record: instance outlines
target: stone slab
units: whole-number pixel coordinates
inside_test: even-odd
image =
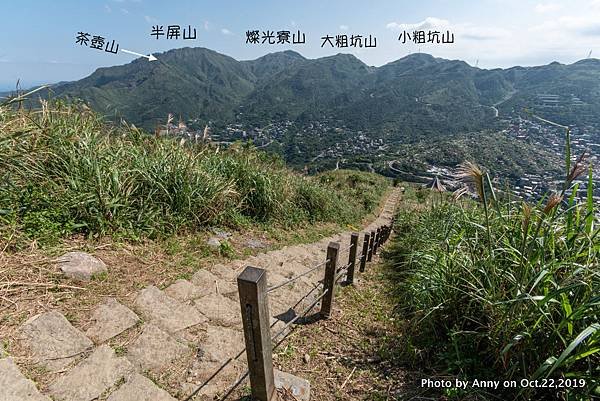
[[[207,294],[217,293],[217,288],[219,293],[224,294],[238,291],[237,290],[237,286],[232,282],[227,281],[216,275],[204,269],[201,269],[194,274],[191,280],[194,285],[200,288]]]
[[[206,288],[202,288],[197,286],[186,280],[180,279],[175,282],[165,289],[165,293],[170,297],[183,302],[199,298],[210,293],[210,289]]]
[[[80,331],[71,325],[63,315],[55,311],[51,311],[34,316],[25,322],[21,327],[21,332],[24,343],[32,353],[35,361],[51,370],[60,370],[64,368],[74,361],[76,357],[92,347],[93,343]]]
[[[127,359],[122,357],[117,357],[114,351],[107,345],[101,345],[87,358],[82,361],[68,372],[50,385],[50,393],[55,400],[60,401],[90,401],[95,400],[114,386],[132,372],[133,367]]]
[[[21,372],[14,362],[12,358],[0,359],[0,400],[5,401],[50,401],[50,399],[39,392],[36,387],[33,381],[26,378]]]
[[[232,326],[241,325],[241,313],[239,303],[232,300],[220,294],[213,293],[198,299],[194,301],[194,306],[213,323],[223,326]]]
[[[175,360],[191,354],[192,350],[186,345],[181,343],[159,328],[151,324],[146,324],[141,334],[128,348],[127,353],[127,357],[134,365],[142,370],[159,370],[167,366]]]
[[[207,335],[203,342],[199,345],[202,353],[201,361],[205,362],[221,364],[229,358],[236,356],[245,346],[244,338],[242,332],[234,329],[223,327],[209,326],[207,330]]]
[[[230,264],[226,265],[222,264],[214,264],[210,270],[214,274],[232,282],[236,280],[237,276],[241,273],[240,269]]]
[[[291,374],[274,369],[274,380],[276,388],[281,390],[288,391],[293,395],[294,399],[300,401],[310,401],[310,382],[302,378],[295,376]]]
[[[194,391],[202,384],[215,372],[221,368],[224,362],[240,353],[244,348],[244,340],[242,332],[231,328],[208,325],[206,336],[199,345],[198,354],[188,371],[188,382],[183,387],[183,394],[188,395]],[[237,360],[233,360],[199,391],[196,398],[200,400],[212,400],[215,395],[220,394],[244,373],[247,368],[246,354],[245,350]]]
[[[177,400],[164,390],[160,388],[147,378],[137,373],[135,373],[116,391],[111,394],[107,401],[175,401]]]
[[[108,298],[105,302],[97,307],[92,314],[92,323],[86,332],[86,335],[98,344],[106,341],[118,335],[137,324],[140,319],[133,311],[121,304],[115,298]]]
[[[165,293],[154,286],[150,286],[140,291],[135,301],[135,306],[145,318],[171,333],[177,332],[186,328],[207,322],[207,319],[193,307],[180,302],[166,295]]]

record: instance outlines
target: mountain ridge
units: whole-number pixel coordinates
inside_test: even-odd
[[[600,111],[600,59],[586,59],[570,64],[551,63],[542,66],[501,69],[483,69],[471,66],[463,60],[450,60],[423,53],[414,53],[378,67],[369,66],[353,55],[344,52],[311,60],[292,50],[270,53],[256,59],[239,61],[229,56],[201,47],[187,47],[156,54],[158,61],[154,62],[138,59],[124,65],[100,68],[81,80],[51,87],[58,97],[81,98],[99,111],[114,118],[121,118],[150,130],[164,122],[169,113],[203,124],[223,125],[240,122],[260,126],[274,121],[285,120],[305,122],[319,120],[344,120],[357,129],[376,131],[394,130],[403,132],[403,137],[422,137],[434,132],[456,133],[482,129],[494,123],[495,108],[505,113],[538,103],[537,94],[547,92],[579,99],[585,104],[586,115]]]

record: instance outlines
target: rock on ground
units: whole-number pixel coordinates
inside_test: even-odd
[[[221,244],[221,243],[218,238],[214,237],[212,237],[207,240],[207,245],[214,248],[219,248]]]
[[[118,390],[111,394],[107,401],[175,401],[177,400],[164,390],[160,388],[147,378],[139,374],[135,373],[131,377],[127,379],[126,383],[121,386]]]
[[[25,377],[20,371],[14,362],[12,358],[7,358],[3,359],[0,359],[0,400],[5,401],[50,401],[50,399],[39,392],[33,382]]]
[[[131,363],[125,358],[116,356],[115,352],[108,345],[102,345],[95,350],[89,357],[85,359],[64,375],[60,377],[50,385],[50,393],[54,399],[61,401],[90,401],[95,400],[101,395],[110,389],[127,376],[133,369]]]
[[[246,245],[250,248],[254,249],[265,248],[266,246],[266,244],[259,240],[255,239],[248,239],[250,240],[246,241]]]
[[[133,311],[121,304],[115,298],[108,298],[105,302],[97,307],[94,311],[92,317],[92,323],[86,332],[87,336],[97,343],[101,343],[118,335],[138,323],[139,317]]]
[[[68,365],[80,354],[91,348],[93,344],[84,334],[70,324],[63,315],[55,311],[51,311],[32,317],[21,326],[21,333],[25,344],[33,354],[33,356],[37,363],[41,364],[52,370],[59,370],[64,368]]]
[[[135,301],[135,305],[144,317],[171,333],[185,329],[185,328],[207,322],[207,319],[194,308],[192,306],[184,304],[168,296],[163,292],[154,286],[150,286],[139,292]]]
[[[89,281],[93,275],[105,272],[107,272],[107,268],[104,262],[85,252],[69,252],[59,257],[56,261],[59,268],[65,276],[78,280]]]
[[[143,331],[140,335],[127,350],[127,357],[132,363],[143,370],[158,370],[168,365],[173,361],[191,354],[192,350],[187,346],[179,342],[168,334],[152,324],[145,324]]]
[[[310,401],[310,382],[304,379],[285,372],[274,369],[274,375],[275,387],[284,391],[284,393],[291,393],[295,400],[302,401]]]

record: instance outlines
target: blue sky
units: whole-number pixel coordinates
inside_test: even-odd
[[[0,90],[14,87],[17,79],[21,79],[22,87],[83,78],[99,67],[122,64],[132,61],[133,56],[122,53],[116,55],[76,45],[75,36],[79,30],[115,40],[121,48],[147,54],[185,46],[206,47],[239,59],[252,59],[270,52],[291,49],[311,58],[326,56],[342,52],[352,53],[369,65],[381,65],[417,51],[427,52],[440,57],[464,60],[470,64],[485,68],[543,64],[555,61],[570,63],[583,58],[592,50],[592,56],[600,57],[600,0],[545,1],[533,0],[496,0],[462,1],[453,0],[415,1],[383,0],[375,2],[350,0],[344,1],[224,1],[90,0],[86,1],[64,0],[3,0],[0,6],[3,23],[0,39]],[[300,30],[306,34],[306,45],[246,45],[245,31],[254,30]],[[455,44],[423,45],[403,44],[397,40],[399,32],[421,30],[449,30],[455,33]],[[338,34],[377,36],[377,48],[357,49],[321,48],[321,36]],[[198,40],[156,40],[150,36],[151,26],[164,25],[196,26]]]

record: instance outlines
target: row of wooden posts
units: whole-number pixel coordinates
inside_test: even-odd
[[[237,278],[238,287],[251,388],[253,400],[262,401],[273,401],[276,392],[272,356],[272,340],[270,332],[270,318],[268,302],[267,271],[256,267],[248,266]],[[352,233],[349,248],[349,259],[346,266],[338,269],[338,258],[340,251],[340,242],[330,242],[327,249],[320,314],[320,318],[326,319],[330,317],[334,300],[335,286],[341,270],[347,269],[346,284],[353,284],[357,262],[359,233]],[[392,232],[391,225],[385,225],[364,234],[362,252],[359,261],[359,271],[364,272],[367,264],[377,252],[378,248],[386,242]]]

